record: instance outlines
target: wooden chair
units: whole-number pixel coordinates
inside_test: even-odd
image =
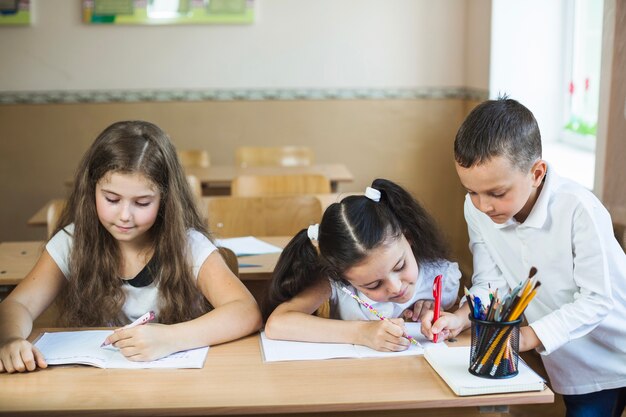
[[[65,206],[67,200],[53,200],[50,204],[47,209],[46,216],[47,230],[47,234],[48,238],[51,238],[57,226],[61,213]]]
[[[231,194],[234,196],[268,196],[272,195],[307,194],[325,194],[331,192],[331,187],[329,179],[323,175],[319,174],[287,174],[285,175],[241,175],[235,178],[231,184]]]
[[[235,253],[231,249],[224,247],[218,247],[218,250],[227,265],[234,275],[239,276],[239,266],[237,257]]]
[[[210,167],[210,157],[209,152],[205,150],[195,149],[189,149],[187,150],[179,150],[177,151],[180,162],[183,167]]]
[[[202,196],[202,187],[201,183],[198,178],[194,175],[186,175],[186,178],[190,188],[194,197],[197,201],[198,202],[201,200]]]
[[[261,147],[243,146],[237,148],[235,153],[236,165],[241,167],[264,166],[308,166],[313,164],[314,160],[314,154],[313,150],[307,147],[295,146],[269,147]]]
[[[209,229],[220,238],[243,236],[292,236],[302,229],[319,222],[322,215],[321,204],[315,196],[286,196],[252,197],[219,196],[205,198],[207,205]]]

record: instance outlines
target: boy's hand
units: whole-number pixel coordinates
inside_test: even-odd
[[[0,348],[0,373],[9,373],[31,371],[35,370],[37,367],[46,368],[47,364],[41,352],[28,341],[20,338],[7,340]]]
[[[444,340],[452,337],[456,337],[465,327],[465,321],[460,317],[454,313],[442,312],[439,319],[435,323],[431,323],[434,315],[432,309],[423,316],[421,323],[421,333],[430,340],[433,340],[433,334],[440,334],[439,340]]]
[[[400,317],[395,319],[370,321],[366,322],[363,342],[362,344],[379,351],[405,351],[410,345],[410,341],[402,336],[405,333],[404,322]]]
[[[403,312],[403,316],[405,320],[414,322],[421,321],[424,316],[428,311],[433,309],[434,304],[434,300],[418,300],[412,306],[408,308]]]
[[[519,347],[519,351],[523,352],[534,349],[541,346],[541,341],[537,336],[534,330],[529,326],[524,326],[520,328]]]
[[[128,359],[134,361],[149,361],[159,359],[172,353],[177,350],[169,344],[172,338],[168,338],[167,325],[157,324],[147,324],[125,329],[117,329],[104,341],[113,345]]]

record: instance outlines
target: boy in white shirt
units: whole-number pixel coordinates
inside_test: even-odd
[[[471,112],[458,131],[454,146],[457,173],[467,192],[464,208],[474,265],[471,293],[488,300],[489,285],[503,295],[527,277],[531,267],[536,266],[541,287],[524,313],[529,325],[520,329],[520,351],[535,349],[541,354],[554,391],[563,394],[568,416],[621,416],[626,404],[626,256],[614,237],[610,215],[597,198],[587,189],[556,174],[551,166],[541,159],[541,137],[536,120],[528,109],[516,101],[505,98],[483,102]],[[468,305],[464,305],[454,313],[444,313],[431,327],[432,311],[422,319],[422,331],[428,337],[440,332],[454,336],[470,326]]]

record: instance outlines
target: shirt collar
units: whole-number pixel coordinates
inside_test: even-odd
[[[546,162],[547,168],[545,177],[541,191],[529,215],[522,225],[534,228],[542,228],[548,217],[548,207],[551,195],[553,191],[556,173]]]

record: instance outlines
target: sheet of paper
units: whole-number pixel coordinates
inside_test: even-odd
[[[102,343],[112,331],[108,330],[86,330],[80,331],[45,333],[36,341],[35,345],[42,353],[49,364],[87,364],[104,368],[122,368],[131,369],[154,368],[202,368],[209,348],[205,347],[176,353],[154,361],[146,361],[140,362],[127,360],[114,346],[101,347]]]
[[[225,247],[232,250],[237,256],[257,255],[282,252],[281,248],[270,244],[252,236],[245,237],[221,239],[217,239],[215,243],[219,246]]]
[[[422,355],[425,347],[435,346],[445,348],[448,346],[443,343],[434,344],[421,335],[420,328],[420,323],[406,323],[407,333],[418,340],[420,346],[411,345],[409,349],[399,352],[383,352],[377,351],[362,345],[330,343],[300,342],[268,339],[263,330],[261,333],[261,345],[265,362],[284,361],[307,360],[318,360],[338,358],[392,357],[416,355]]]

